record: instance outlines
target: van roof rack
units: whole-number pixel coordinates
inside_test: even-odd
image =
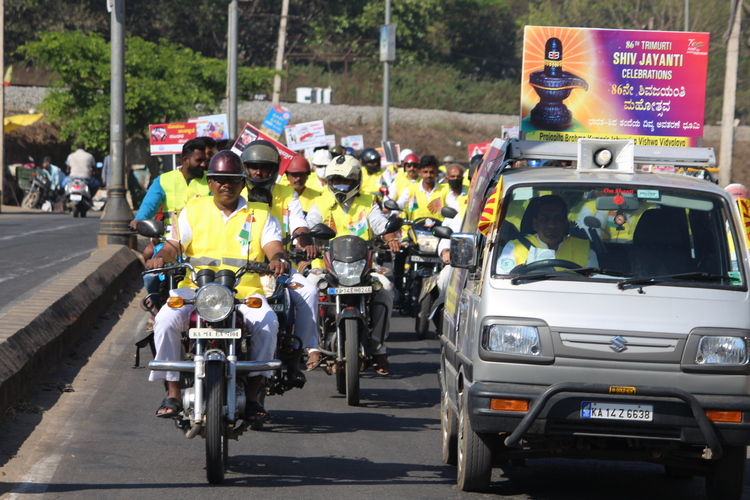
[[[655,146],[638,145],[634,147],[634,164],[655,164],[668,166],[689,167],[699,168],[716,166],[716,157],[713,148],[683,147]],[[513,139],[509,144],[507,157],[519,160],[545,160],[578,161],[578,142],[558,142],[532,141]]]

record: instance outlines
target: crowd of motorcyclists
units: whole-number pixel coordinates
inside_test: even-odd
[[[311,371],[322,365],[330,375],[343,370],[342,358],[334,355],[335,346],[325,342],[320,316],[324,302],[325,293],[341,293],[354,288],[341,281],[342,291],[337,292],[324,282],[327,266],[333,273],[329,257],[321,253],[324,244],[317,237],[322,223],[337,237],[354,236],[369,244],[378,257],[368,264],[370,299],[361,309],[366,315],[367,337],[356,366],[360,370],[372,367],[380,376],[391,373],[386,346],[392,309],[415,297],[407,291],[408,247],[417,243],[390,221],[396,216],[409,225],[415,220],[443,221],[446,206],[454,209],[451,225],[457,227],[466,205],[468,178],[464,168],[447,157],[441,166],[433,154],[420,156],[409,149],[401,153],[401,163],[382,168],[380,153],[370,147],[357,154],[340,147],[316,149],[310,161],[298,154],[280,176],[281,156],[273,143],[260,139],[249,144],[239,156],[229,150],[217,151],[214,141],[199,138],[188,141],[183,147],[181,167],[155,178],[130,226],[134,231],[139,220],[162,219],[166,222],[163,238],[154,238],[144,254],[147,270],[163,268],[169,261],[182,260],[191,264],[199,274],[202,269],[229,269],[235,272],[247,261],[267,261],[274,276],[287,275],[292,285],[289,290],[295,317],[294,330],[306,356],[304,369]],[[165,296],[193,299],[197,285],[186,276],[174,290],[164,290],[164,280],[153,274],[143,277],[148,294],[145,304],[154,316],[147,329],[154,334],[155,360],[178,361],[184,354],[181,342],[193,309],[190,305],[177,309],[163,306]],[[279,322],[267,303],[258,274],[242,274],[236,287],[237,299],[257,298],[262,305],[255,308],[239,306],[248,331],[252,332],[250,360],[273,359]],[[156,412],[158,417],[175,418],[183,411],[178,372],[152,371],[150,380],[165,380],[168,393]],[[270,417],[259,398],[260,383],[269,372],[255,372],[246,380],[244,421],[261,422]],[[300,355],[289,359],[286,374],[290,387],[302,387],[306,380]],[[389,270],[377,266],[384,261],[393,262]]]

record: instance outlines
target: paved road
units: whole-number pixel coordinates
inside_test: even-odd
[[[78,346],[73,354],[0,429],[0,493],[3,499],[53,498],[68,499],[198,498],[217,499],[401,499],[472,498],[551,499],[703,499],[703,479],[669,479],[657,465],[563,460],[528,460],[526,467],[494,471],[491,492],[484,494],[462,493],[455,487],[455,469],[440,462],[439,394],[435,372],[438,366],[438,341],[418,341],[411,331],[412,320],[394,317],[390,346],[392,374],[386,378],[367,371],[362,380],[362,406],[349,408],[335,390],[333,378],[318,370],[310,374],[307,387],[267,399],[267,407],[275,417],[263,431],[243,435],[238,442],[230,442],[230,465],[224,486],[209,486],[205,481],[203,440],[186,440],[170,422],[156,419],[153,414],[164,393],[158,384],[148,384],[145,369],[132,369],[134,332],[142,331],[146,320],[133,297],[136,284],[126,296],[101,318],[88,343]]]
[[[13,307],[15,301],[30,295],[30,291],[84,260],[97,248],[97,233],[99,229],[99,212],[89,212],[87,218],[73,218],[71,214],[63,213],[47,213],[35,210],[23,211],[15,207],[4,207],[0,217],[0,314]]]

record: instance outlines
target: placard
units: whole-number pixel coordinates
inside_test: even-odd
[[[666,146],[694,146],[703,132],[709,37],[709,33],[593,29],[527,26],[524,33],[521,108],[521,129],[528,140],[561,141],[575,142],[579,138],[632,139],[638,144]]]
[[[324,123],[321,119],[316,121],[308,122],[285,127],[286,142],[289,149],[296,151],[327,145]]]
[[[173,154],[181,154],[183,145],[189,140],[197,137],[196,132],[196,122],[181,122],[177,123],[158,124],[149,126],[150,152],[151,156]]]
[[[282,175],[295,155],[295,152],[262,132],[258,129],[247,122],[231,150],[240,157],[250,143],[257,139],[262,139],[271,142],[278,150],[280,154],[280,169],[279,174]]]

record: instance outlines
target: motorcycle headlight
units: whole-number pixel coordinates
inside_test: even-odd
[[[340,284],[346,286],[353,286],[359,283],[366,264],[366,260],[359,260],[347,263],[348,262],[337,261],[333,260],[333,269],[337,276]]]
[[[746,339],[741,337],[711,336],[702,336],[699,341],[695,359],[695,363],[699,365],[731,365],[740,366],[748,363],[748,351]]]
[[[540,338],[538,328],[531,326],[499,325],[486,325],[483,332],[482,347],[488,351],[501,353],[539,356],[541,353]]]
[[[439,238],[435,236],[428,232],[416,231],[416,237],[419,248],[420,253],[437,253],[437,247],[439,242]]]
[[[210,283],[197,290],[195,298],[195,307],[198,314],[206,320],[212,322],[219,321],[229,316],[234,307],[234,293],[226,287],[217,283]]]

